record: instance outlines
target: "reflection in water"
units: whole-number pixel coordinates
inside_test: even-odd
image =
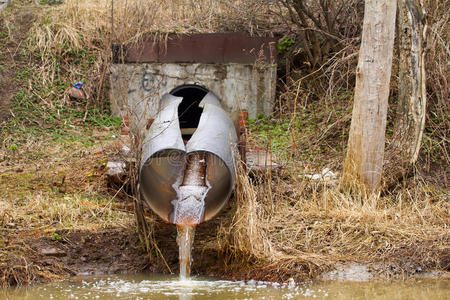
[[[24,299],[28,300],[53,299],[98,299],[102,300],[111,299],[167,299],[182,300],[227,299],[342,299],[445,299],[449,299],[450,291],[450,280],[436,280],[430,279],[399,281],[349,282],[331,282],[295,285],[271,282],[255,281],[226,281],[207,278],[195,278],[182,280],[175,276],[168,276],[149,274],[123,275],[90,277],[77,278],[68,283],[48,284],[0,291],[0,299]]]

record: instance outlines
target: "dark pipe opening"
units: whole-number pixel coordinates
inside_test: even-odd
[[[198,106],[201,101],[209,91],[209,90],[202,86],[193,84],[191,85],[186,85],[178,86],[169,93],[178,97],[184,97],[178,108],[178,113],[180,128],[182,131],[182,135],[183,139],[189,139],[193,133],[187,129],[194,129],[198,127],[199,122],[203,109]]]

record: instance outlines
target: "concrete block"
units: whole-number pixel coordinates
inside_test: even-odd
[[[7,7],[11,2],[11,0],[0,0],[0,11],[1,11]]]

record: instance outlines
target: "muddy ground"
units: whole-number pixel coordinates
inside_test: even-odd
[[[133,204],[129,201],[119,199],[115,209],[127,212],[131,222],[126,226],[110,226],[97,230],[46,230],[51,226],[46,226],[41,230],[15,230],[11,228],[1,235],[4,245],[20,256],[11,255],[9,261],[0,261],[0,269],[12,285],[38,281],[42,282],[65,279],[69,276],[103,274],[144,273],[148,272],[172,274],[179,274],[177,235],[176,227],[161,220],[149,210],[144,210],[154,233],[154,241],[160,253],[153,249],[152,253],[148,254],[136,231],[133,221],[134,217]],[[297,282],[319,278],[334,278],[349,276],[349,278],[382,278],[410,276],[428,274],[431,269],[412,259],[405,259],[400,256],[387,261],[374,261],[361,264],[344,261],[331,268],[297,261],[271,263],[256,259],[245,253],[236,252],[228,253],[218,244],[219,229],[226,228],[234,213],[234,198],[232,198],[224,210],[214,219],[198,226],[196,230],[193,254],[192,274],[232,280],[249,280],[249,279],[284,282],[292,278]],[[450,263],[450,253],[442,253],[438,267],[441,271],[434,271],[433,276],[448,277],[448,270]],[[399,255],[404,251],[414,252],[414,249],[399,249]],[[10,273],[5,272],[5,267],[10,269]],[[363,269],[360,273],[353,271]],[[417,244],[418,249],[422,246]]]
[[[62,230],[56,231],[50,235],[43,232],[11,231],[2,237],[6,247],[21,255],[12,255],[9,260],[0,264],[4,276],[3,280],[8,280],[10,285],[24,284],[37,281],[44,282],[63,279],[71,276],[82,275],[136,273],[148,272],[172,274],[178,274],[179,269],[178,256],[178,247],[176,241],[176,226],[158,220],[154,225],[155,239],[163,258],[154,252],[152,256],[148,255],[134,228],[106,228],[97,232]],[[220,253],[215,249],[217,230],[223,217],[228,219],[229,215],[226,208],[221,215],[213,221],[200,225],[196,230],[193,254],[192,275],[212,276],[218,278],[236,280],[252,279],[283,282],[292,277],[299,282],[310,278],[308,271],[300,266],[288,268],[277,265],[265,265],[256,262],[243,254],[240,259],[226,253]]]
[[[164,259],[156,253],[149,257],[134,228],[106,228],[97,232],[64,230],[55,232],[59,238],[32,232],[27,239],[25,231],[9,235],[3,233],[3,238],[10,241],[6,244],[10,248],[20,249],[20,257],[12,257],[7,266],[3,265],[0,268],[10,268],[10,272],[3,272],[11,285],[33,282],[45,282],[59,280],[78,275],[140,273],[155,273],[178,274],[179,268],[175,226],[157,220],[154,228],[156,241]],[[208,276],[231,280],[247,280],[251,279],[284,282],[293,277],[297,283],[313,279],[320,268],[312,268],[299,264],[288,265],[257,262],[244,254],[238,259],[235,255],[219,252],[215,248],[217,229],[222,219],[230,216],[225,210],[216,220],[203,224],[197,228],[196,233],[193,254],[192,275]],[[339,266],[334,272],[321,274],[326,279],[342,277],[351,280],[360,280],[366,279],[431,274],[426,270],[422,269],[421,265],[410,262],[392,262],[366,265],[350,264],[347,269],[346,264]],[[441,259],[442,269],[448,268],[450,255]],[[448,278],[448,272],[434,272],[433,276]],[[27,273],[28,278],[24,277],[23,272]]]

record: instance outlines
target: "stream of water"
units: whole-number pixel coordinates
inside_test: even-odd
[[[179,248],[180,277],[180,279],[185,279],[189,278],[190,274],[190,267],[192,262],[192,258],[191,256],[194,238],[195,232],[195,226],[177,226],[177,241]]]
[[[7,300],[23,299],[27,300],[56,299],[101,299],[156,299],[196,300],[215,299],[329,299],[428,299],[432,300],[443,299],[450,299],[450,279],[420,279],[400,281],[341,282],[337,281],[295,285],[293,282],[284,284],[280,283],[256,281],[231,281],[217,280],[210,278],[194,277],[189,280],[182,280],[177,276],[170,276],[150,274],[141,274],[139,275],[120,275],[83,277],[75,278],[68,282],[38,285],[0,291],[0,300]]]
[[[174,223],[177,224],[177,242],[179,247],[180,279],[187,279],[190,275],[190,268],[192,260],[191,256],[195,232],[195,226],[199,224],[203,217],[205,206],[204,200],[210,187],[206,179],[206,159],[205,154],[194,154],[189,156],[185,171],[180,186],[176,187],[178,198],[174,203]]]

